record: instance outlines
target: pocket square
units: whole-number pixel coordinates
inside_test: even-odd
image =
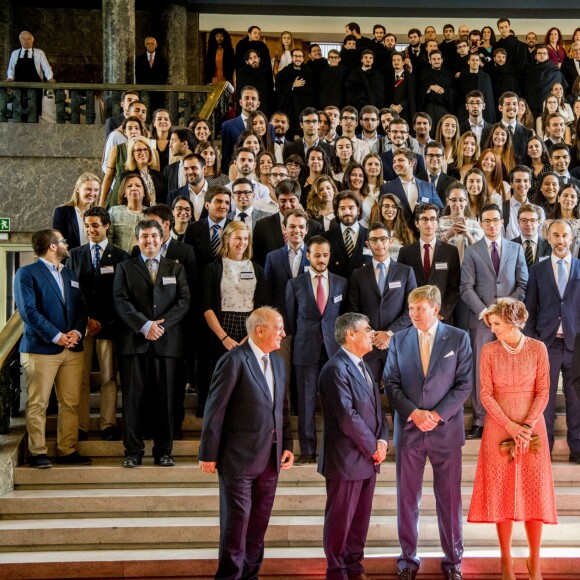
[[[454,351],[450,351],[450,352],[446,354],[443,358],[447,358],[453,356],[455,354]]]

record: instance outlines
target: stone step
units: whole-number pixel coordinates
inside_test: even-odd
[[[217,482],[217,475],[202,473],[196,461],[177,457],[175,467],[165,468],[154,466],[151,457],[146,457],[142,466],[132,469],[123,468],[117,459],[109,458],[95,458],[91,466],[62,466],[56,465],[51,469],[39,470],[24,466],[14,468],[14,486],[19,489],[31,489],[41,487],[47,489],[99,488],[168,487],[214,487]],[[305,465],[282,471],[280,475],[279,485],[298,486],[324,486],[324,478],[316,472],[316,465]],[[557,460],[551,464],[557,488],[580,486],[580,465]],[[387,461],[378,477],[379,485],[394,485],[395,479],[394,463],[392,459]],[[471,485],[474,480],[476,465],[476,458],[466,458],[463,463],[463,485]],[[424,482],[433,482],[432,468],[427,463],[424,475]]]
[[[198,516],[214,516],[219,514],[219,489],[215,486],[207,488],[150,488],[114,489],[55,489],[16,490],[0,497],[0,519],[59,518],[65,513],[71,518],[149,517]],[[277,490],[273,511],[277,515],[324,515],[326,495],[325,488],[320,486],[290,486],[280,485]],[[396,486],[380,483],[374,492],[373,513],[377,515],[395,515],[397,510],[396,499]],[[556,490],[557,511],[560,516],[580,515],[580,487],[563,487]],[[421,515],[435,515],[435,498],[431,486],[425,486],[421,504]],[[469,508],[473,488],[465,485],[462,489],[462,498],[465,516]]]
[[[169,548],[204,547],[216,547],[219,540],[219,517],[155,517],[133,518],[40,519],[0,521],[0,551],[61,550],[113,549],[144,548],[148,546]],[[265,540],[268,546],[298,547],[307,546],[320,547],[322,537],[324,516],[272,515]],[[561,516],[557,525],[544,527],[542,547],[566,547],[580,548],[580,516]],[[367,546],[394,547],[398,545],[396,516],[372,516],[367,539]],[[468,524],[464,516],[463,536],[465,544],[483,547],[495,547],[497,543],[496,528],[492,525]],[[436,516],[422,516],[420,526],[420,547],[439,548],[439,534]],[[526,546],[527,542],[523,526],[514,526],[513,546]]]
[[[36,551],[0,553],[0,577],[12,580],[28,580],[35,578],[79,579],[84,578],[172,578],[198,579],[213,576],[216,570],[217,552],[216,548],[184,549],[174,549],[58,551],[42,552]],[[316,547],[285,548],[281,547],[266,547],[260,578],[282,580],[299,576],[303,580],[318,580],[325,574],[326,562],[322,548]],[[494,547],[466,546],[462,568],[463,575],[466,580],[499,580],[499,550]],[[580,549],[570,547],[554,548],[542,548],[542,563],[544,579],[580,579]],[[364,564],[366,572],[379,580],[396,579],[396,559],[399,554],[398,547],[371,547],[366,547]],[[420,580],[441,580],[440,566],[441,554],[438,550],[424,549],[420,551],[421,561]],[[513,550],[514,558],[514,569],[519,578],[528,578],[526,566],[527,549],[516,546]],[[286,570],[293,575],[284,575]]]

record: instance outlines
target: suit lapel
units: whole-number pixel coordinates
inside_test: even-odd
[[[288,252],[288,248],[285,244],[280,252],[282,263],[282,265],[289,279],[293,277],[289,262]]]
[[[579,275],[579,262],[572,257],[570,272],[563,299],[568,295],[569,290],[572,286],[571,281],[578,279]],[[550,262],[551,265],[551,259]]]
[[[427,374],[428,376],[434,365],[439,361],[445,347],[448,336],[447,331],[442,323],[439,323],[431,352]]]
[[[423,369],[420,355],[419,346],[419,342],[418,333],[415,329],[414,331],[407,334],[407,338],[406,351],[410,353],[417,367],[423,376]]]
[[[506,244],[507,240],[503,239],[502,242],[501,248],[500,261],[498,275],[502,272],[508,260],[512,250],[511,244],[507,243]],[[491,255],[490,260],[491,262]]]
[[[136,269],[146,280],[150,285],[153,285],[149,271],[146,265],[140,255],[136,258]],[[159,277],[159,270],[158,272],[158,279]]]
[[[54,277],[47,267],[44,263],[39,261],[38,263],[40,270],[46,278],[48,280],[49,284],[54,291],[58,297],[61,303],[64,304],[64,299],[61,291]],[[64,285],[64,278],[63,283]]]
[[[245,354],[248,367],[257,385],[270,402],[274,404],[266,379],[252,350],[252,349],[246,341],[243,347],[245,350]],[[275,386],[275,391],[276,393],[276,387],[280,388],[278,383],[276,377],[274,374]]]
[[[373,401],[375,400],[374,396],[374,392],[371,392],[371,389],[367,382],[363,376],[361,370],[357,366],[350,358],[345,352],[341,352],[341,354],[349,372],[351,375],[368,394],[371,395]]]
[[[399,177],[398,176],[394,183],[397,191],[395,192],[405,206],[408,212],[412,213],[410,205],[406,195],[405,190]],[[418,190],[419,193],[419,187]]]
[[[490,269],[494,276],[497,277],[495,270],[491,261],[491,258],[485,238],[483,238],[476,243],[477,249],[484,262]],[[501,259],[500,261],[500,270],[501,268]]]

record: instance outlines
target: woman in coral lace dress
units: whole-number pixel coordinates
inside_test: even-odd
[[[540,548],[543,523],[557,524],[554,488],[549,450],[543,413],[548,401],[549,391],[549,365],[546,348],[541,342],[524,336],[521,330],[524,326],[528,315],[523,303],[512,298],[502,298],[492,305],[483,317],[498,340],[484,346],[481,353],[481,400],[487,412],[468,518],[469,522],[496,523],[501,554],[502,580],[515,580],[511,551],[513,521],[524,521],[529,547],[528,569],[531,580],[541,580]],[[500,443],[510,441],[512,445],[512,454],[500,451]]]

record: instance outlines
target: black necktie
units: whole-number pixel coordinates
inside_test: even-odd
[[[239,216],[240,220],[241,221],[245,223],[245,221],[248,216],[248,214],[244,212],[240,212]]]
[[[28,49],[25,49],[24,54],[24,58],[28,59],[29,57],[29,53]]]
[[[532,243],[530,240],[526,240],[525,245],[525,251],[524,253],[527,266],[531,266],[533,263],[533,252]]]

